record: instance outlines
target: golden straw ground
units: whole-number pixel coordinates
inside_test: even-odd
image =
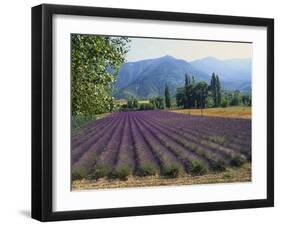
[[[238,118],[251,119],[251,107],[241,106],[233,106],[235,107],[219,108],[210,108],[204,109],[202,110],[203,116],[212,116],[221,117]],[[175,110],[169,110],[172,112],[184,114],[197,115],[201,115],[201,109],[177,109]]]

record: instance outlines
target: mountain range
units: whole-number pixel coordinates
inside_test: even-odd
[[[158,58],[124,63],[120,69],[114,89],[113,96],[118,99],[129,98],[133,97],[143,99],[150,98],[156,96],[163,96],[166,83],[174,96],[176,88],[184,85],[185,74],[193,75],[196,81],[205,81],[209,83],[213,72],[219,75],[223,89],[230,90],[238,89],[242,92],[251,92],[251,59],[240,59],[220,60],[214,57],[208,57],[193,61],[188,62],[184,60],[175,58],[169,55]]]

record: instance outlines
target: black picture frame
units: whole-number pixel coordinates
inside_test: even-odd
[[[32,8],[32,218],[43,221],[71,220],[75,219],[98,218],[130,216],[140,215],[161,214],[202,211],[221,210],[250,208],[265,207],[270,207],[274,206],[274,19],[230,16],[196,14],[170,12],[135,10],[126,9],[73,6],[43,4]],[[184,204],[177,204],[153,206],[85,210],[79,210],[56,212],[52,210],[52,133],[52,104],[53,106],[52,81],[52,19],[54,14],[92,16],[118,18],[145,19],[151,20],[174,21],[204,23],[231,25],[261,26],[267,28],[267,198],[263,199],[240,201],[210,202],[206,203]]]

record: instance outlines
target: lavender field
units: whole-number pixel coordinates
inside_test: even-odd
[[[229,167],[238,167],[251,160],[251,120],[228,118],[185,115],[166,111],[152,110],[154,111],[139,111],[114,113],[93,123],[89,124],[72,135],[72,180],[87,178],[88,179],[94,179],[105,178],[126,180],[130,175],[143,177],[153,175],[159,175],[165,178],[172,178],[182,175],[201,175],[211,172],[219,172],[224,170]]]

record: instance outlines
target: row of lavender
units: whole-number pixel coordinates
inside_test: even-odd
[[[222,171],[229,166],[239,166],[247,161],[251,161],[251,120],[210,117],[192,116],[163,111],[138,111],[134,112],[129,112],[115,113],[86,126],[78,133],[72,135],[72,180],[84,178],[96,179],[103,177],[125,179],[131,174],[141,176],[145,176],[157,174],[168,177],[175,177],[181,174],[201,175],[209,171]]]

